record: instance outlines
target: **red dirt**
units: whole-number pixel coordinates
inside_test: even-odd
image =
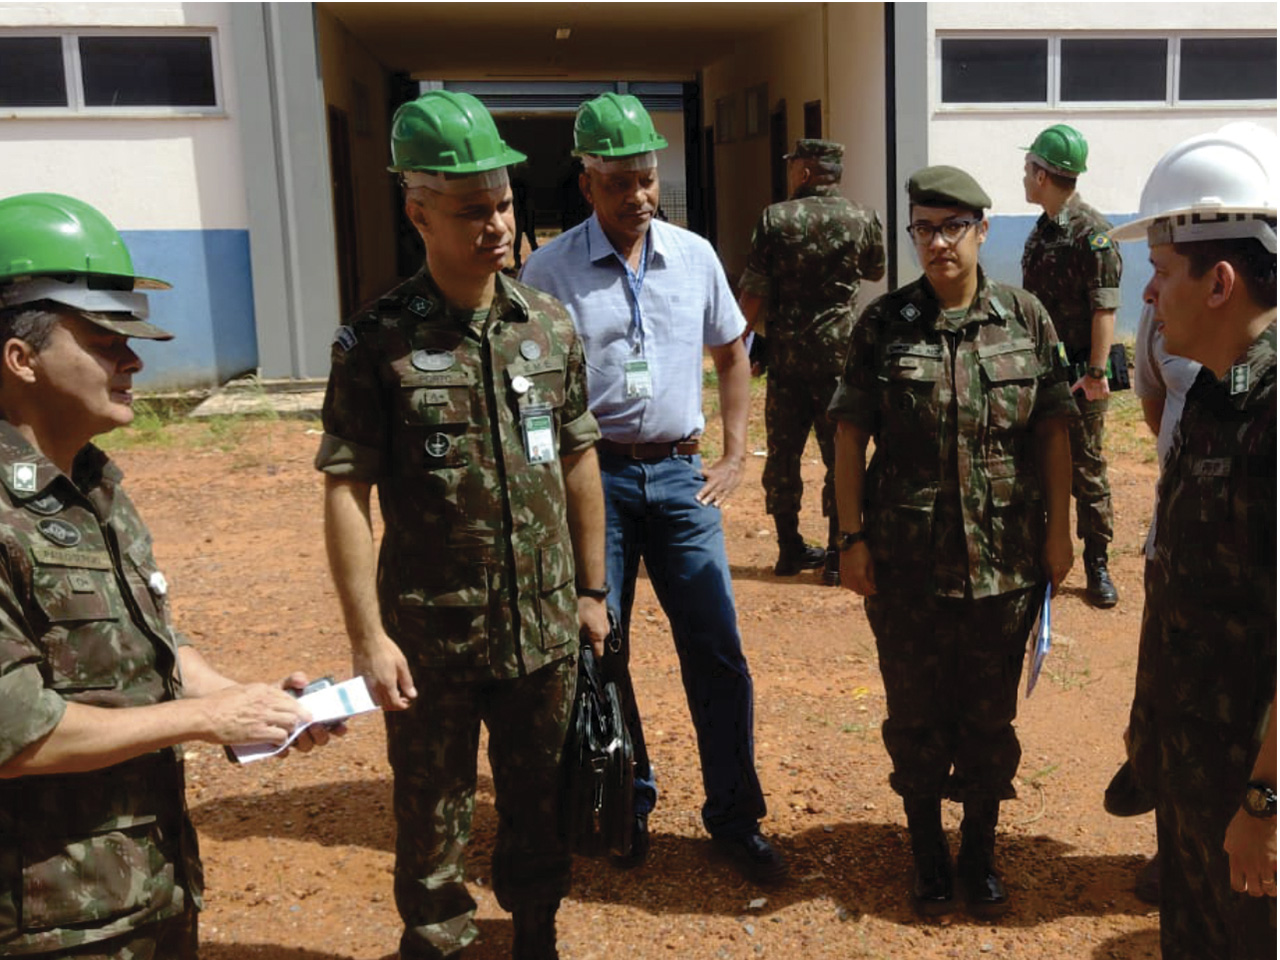
[[[698,815],[702,782],[668,626],[646,582],[639,586],[635,617],[635,677],[663,796],[652,818],[653,850],[645,868],[620,873],[601,861],[576,860],[572,893],[559,914],[561,953],[567,960],[598,958],[965,958],[1138,958],[1158,956],[1157,916],[1131,893],[1135,874],[1155,844],[1151,817],[1117,821],[1102,812],[1102,791],[1121,760],[1142,601],[1140,549],[1155,476],[1146,439],[1132,422],[1113,429],[1127,454],[1112,453],[1112,484],[1119,525],[1112,564],[1122,603],[1106,613],[1085,606],[1079,562],[1054,613],[1055,646],[1033,699],[1020,701],[1020,798],[1005,805],[999,849],[1015,902],[1011,914],[997,926],[974,922],[961,913],[945,922],[919,920],[908,906],[909,852],[901,807],[887,785],[888,762],[878,733],[885,700],[860,598],[818,585],[815,573],[782,581],[771,574],[776,548],[759,490],[762,458],[749,458],[746,479],[724,516],[743,635],[756,685],[758,767],[771,808],[764,827],[790,859],[792,879],[778,890],[760,892],[713,858]],[[242,679],[274,679],[296,669],[343,678],[350,673],[347,645],[323,553],[320,476],[310,467],[318,439],[315,425],[294,420],[236,424],[217,447],[208,427],[170,426],[167,446],[126,446],[115,454],[156,539],[156,553],[174,589],[178,622],[219,668]],[[324,960],[394,958],[400,926],[391,895],[393,827],[382,723],[369,715],[355,720],[344,740],[322,751],[237,769],[214,747],[198,743],[189,749],[189,802],[202,838],[208,889],[201,930],[205,960],[289,957]],[[489,858],[496,826],[484,749],[470,869],[482,938],[465,956],[486,960],[509,957],[511,927],[489,890]],[[814,542],[826,531],[815,502],[821,467],[810,457],[804,528]],[[949,830],[959,823],[953,806],[946,813]]]

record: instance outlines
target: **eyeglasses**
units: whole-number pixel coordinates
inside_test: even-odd
[[[940,234],[947,245],[954,245],[976,224],[980,223],[981,219],[971,218],[953,218],[936,225],[926,221],[918,221],[907,226],[906,230],[916,244],[923,246],[929,246],[936,236]]]

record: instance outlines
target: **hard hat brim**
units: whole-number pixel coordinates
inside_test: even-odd
[[[1188,206],[1139,217],[1107,231],[1107,236],[1115,242],[1133,242],[1147,239],[1149,227],[1157,221],[1195,214],[1204,217],[1233,214],[1248,214],[1275,217],[1277,210],[1252,206]]]

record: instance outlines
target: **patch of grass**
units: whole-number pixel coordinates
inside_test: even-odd
[[[1059,769],[1060,764],[1055,763],[1026,775],[1020,775],[1020,779],[1029,785],[1033,786],[1038,785],[1041,781],[1046,779],[1053,774]]]
[[[1073,643],[1060,641],[1056,637],[1054,647],[1045,662],[1044,673],[1058,686],[1065,691],[1080,689],[1098,682],[1101,678],[1093,675],[1089,658],[1076,655]]]

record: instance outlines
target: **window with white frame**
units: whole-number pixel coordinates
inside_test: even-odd
[[[213,32],[171,31],[167,32],[73,31],[42,35],[30,32],[0,33],[0,109],[16,112],[134,113],[217,112],[221,109]]]
[[[940,100],[944,107],[971,105],[1019,107],[1095,104],[1157,106],[1201,105],[1206,102],[1229,104],[1259,104],[1276,101],[1277,44],[1275,36],[1165,36],[1134,32],[1123,36],[1070,36],[939,37]]]

